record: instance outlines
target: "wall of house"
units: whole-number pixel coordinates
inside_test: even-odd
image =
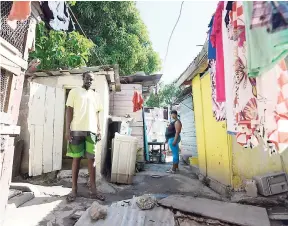
[[[246,149],[244,148],[236,142],[236,137],[232,136],[232,153],[233,183],[233,187],[236,189],[243,189],[245,186],[245,180],[252,179],[253,176],[276,172],[285,171],[282,166],[281,162],[280,155],[276,155],[270,156],[268,151],[264,151],[263,145],[261,144],[257,147],[253,149]],[[282,155],[284,163],[286,169],[286,173],[288,173],[288,149]]]
[[[201,173],[206,176],[219,182],[224,185],[229,185],[230,177],[232,187],[237,190],[242,190],[245,186],[245,181],[248,179],[252,179],[253,176],[276,172],[285,171],[282,166],[281,162],[280,155],[276,155],[270,156],[268,151],[265,152],[262,144],[253,149],[245,149],[236,142],[236,138],[227,134],[225,122],[217,122],[212,114],[212,107],[210,81],[210,77],[208,73],[201,78],[198,74],[192,81],[192,90],[194,103],[195,119],[199,167]],[[282,155],[287,174],[288,172],[288,150],[281,154]]]
[[[198,157],[197,146],[196,136],[195,123],[195,119],[193,107],[192,97],[191,95],[187,97],[180,103],[180,116],[182,124],[181,141],[181,150],[183,151],[187,151],[191,153],[192,153],[192,157]]]
[[[198,152],[199,164],[200,172],[205,173],[204,175],[222,184],[227,185],[231,185],[232,174],[231,159],[231,145],[229,137],[226,130],[226,122],[222,121],[218,122],[213,115],[212,110],[211,85],[210,84],[210,75],[211,74],[207,73],[201,77],[198,74],[192,81],[192,87],[194,104],[196,128],[196,132]]]
[[[138,148],[142,148],[142,150],[144,146],[143,133],[143,121],[142,110],[136,111],[138,112],[133,112],[133,103],[132,101],[135,90],[136,91],[141,94],[142,94],[142,85],[138,84],[121,84],[121,92],[113,93],[110,94],[110,114],[114,116],[118,116],[125,117],[127,114],[134,119],[130,126],[132,130],[132,136],[137,137],[138,141]]]
[[[21,116],[18,122],[24,125],[20,136],[25,140],[26,147],[24,153],[24,157],[22,163],[22,172],[27,172],[27,166],[30,167],[30,174],[34,175],[39,174],[39,169],[33,173],[32,167],[36,165],[30,161],[34,159],[33,154],[31,156],[31,151],[37,155],[41,156],[45,156],[44,152],[42,153],[36,150],[32,151],[32,144],[38,139],[34,139],[33,126],[34,124],[32,114],[38,117],[36,125],[40,126],[40,124],[44,127],[46,120],[50,121],[46,126],[44,130],[52,130],[52,127],[56,129],[53,134],[57,135],[57,137],[63,141],[65,105],[65,89],[69,89],[82,86],[82,75],[66,75],[68,76],[50,77],[40,77],[33,79],[32,83],[31,82],[22,98],[23,100],[23,107],[20,112]],[[96,168],[98,176],[100,176],[101,168],[102,164],[101,160],[103,155],[105,155],[107,144],[107,137],[109,105],[109,87],[105,75],[96,75],[91,87],[93,89],[99,93],[103,106],[103,110],[100,114],[100,125],[102,133],[102,140],[97,144],[95,157],[96,161]],[[43,118],[41,120],[39,109],[44,109],[47,104],[51,110],[54,101],[55,109],[55,118],[46,119],[45,109]],[[62,93],[60,99],[63,102],[55,105],[59,97],[51,98],[49,92],[54,92],[50,89],[58,90],[58,93]],[[36,84],[46,87],[46,91],[42,89],[38,89],[38,92],[31,91],[31,84]],[[36,111],[33,114],[33,109],[37,109],[37,104],[44,101],[36,101],[44,98],[47,102],[49,99],[49,103],[43,104],[42,108],[38,107],[38,116]],[[27,107],[27,100],[28,102],[29,110],[25,109],[25,104]],[[58,157],[62,160],[62,143],[61,146],[61,156]],[[42,173],[47,171],[43,165]],[[50,99],[46,98],[45,91],[47,93]],[[32,101],[37,102],[32,106]],[[25,124],[28,118],[28,125]],[[43,139],[47,139],[43,135]],[[54,126],[52,122],[56,123]],[[41,147],[41,142],[39,144]]]

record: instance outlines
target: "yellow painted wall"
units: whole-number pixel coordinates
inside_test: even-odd
[[[206,167],[206,175],[211,178],[225,185],[231,185],[232,181],[231,140],[226,130],[226,121],[218,122],[216,121],[213,115],[212,109],[212,105],[210,79],[210,74],[206,73],[201,79],[199,75],[194,78],[192,82],[193,97],[195,114],[196,132],[198,150],[199,166],[201,172],[205,172],[205,165]]]
[[[192,81],[192,88],[193,100],[194,108],[195,120],[196,136],[197,144],[199,171],[202,173],[205,177],[207,172],[206,165],[206,155],[205,144],[204,125],[204,121],[203,114],[202,103],[201,84],[200,77],[198,74]]]
[[[233,135],[232,139],[233,155],[232,153],[233,158],[232,162],[233,174],[233,187],[236,189],[243,189],[245,185],[245,179],[252,179],[253,176],[259,175],[263,175],[267,173],[271,173],[276,172],[283,171],[281,163],[280,155],[269,156],[269,153],[263,150],[263,145],[259,145],[259,146],[253,149],[245,149],[236,142],[236,139]],[[288,150],[282,154],[287,174],[288,172]]]
[[[210,76],[208,73],[201,78],[198,74],[192,81],[192,89],[194,106],[196,134],[198,151],[199,170],[202,174],[220,182],[225,185],[231,185],[235,189],[243,189],[245,185],[245,180],[252,179],[253,176],[282,171],[284,171],[281,162],[280,155],[269,156],[269,153],[264,151],[263,145],[261,143],[257,148],[251,149],[244,149],[236,142],[236,138],[227,134],[226,127],[226,122],[217,122],[213,116],[212,109],[211,91],[210,80]],[[288,149],[286,152],[282,153],[285,169],[288,174]]]

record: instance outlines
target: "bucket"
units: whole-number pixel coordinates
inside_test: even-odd
[[[189,157],[189,159],[190,165],[197,166],[198,166],[198,157]]]

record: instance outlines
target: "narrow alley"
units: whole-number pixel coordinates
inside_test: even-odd
[[[250,226],[288,226],[288,5],[288,1],[175,1],[1,1],[0,46],[0,226]]]

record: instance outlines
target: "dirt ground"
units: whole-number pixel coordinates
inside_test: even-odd
[[[14,208],[9,205],[6,216],[6,220],[4,226],[18,225],[25,226],[73,226],[77,220],[75,213],[81,213],[91,206],[93,200],[89,198],[88,181],[88,175],[87,170],[81,170],[79,177],[78,197],[74,203],[66,203],[65,197],[71,190],[71,178],[68,171],[59,172],[57,178],[55,174],[42,177],[25,180],[34,186],[38,193],[35,198],[25,203],[18,208]],[[117,201],[134,198],[132,196],[140,196],[144,194],[151,194],[160,199],[174,194],[181,195],[202,197],[216,200],[227,201],[227,200],[201,183],[198,179],[196,175],[188,165],[180,165],[180,172],[176,174],[167,174],[166,172],[172,165],[168,163],[166,164],[145,164],[145,171],[137,173],[133,179],[133,184],[129,185],[118,185],[110,183],[103,179],[97,181],[98,189],[106,196],[106,200],[102,203],[107,205]],[[196,221],[197,217],[192,219],[179,219],[179,225],[207,225],[207,222]],[[286,225],[282,223],[274,226]]]
[[[74,225],[75,221],[72,216],[76,211],[85,211],[92,204],[93,200],[89,199],[88,180],[85,169],[80,175],[79,182],[79,190],[77,200],[73,203],[66,203],[65,196],[71,191],[71,178],[68,176],[58,177],[57,181],[50,176],[45,178],[41,177],[27,180],[25,180],[33,185],[39,191],[39,195],[17,208],[8,208],[4,226],[18,225],[25,226],[70,226]],[[171,164],[146,164],[145,171],[137,173],[134,177],[132,185],[117,185],[106,182],[104,179],[98,181],[98,189],[106,195],[106,200],[103,204],[110,204],[113,202],[131,198],[134,196],[140,196],[144,194],[153,194],[159,199],[172,194],[180,194],[204,197],[221,200],[221,196],[202,184],[197,178],[196,174],[192,172],[190,166],[181,165],[181,169],[179,173],[175,174],[167,174],[166,172],[172,165]]]

